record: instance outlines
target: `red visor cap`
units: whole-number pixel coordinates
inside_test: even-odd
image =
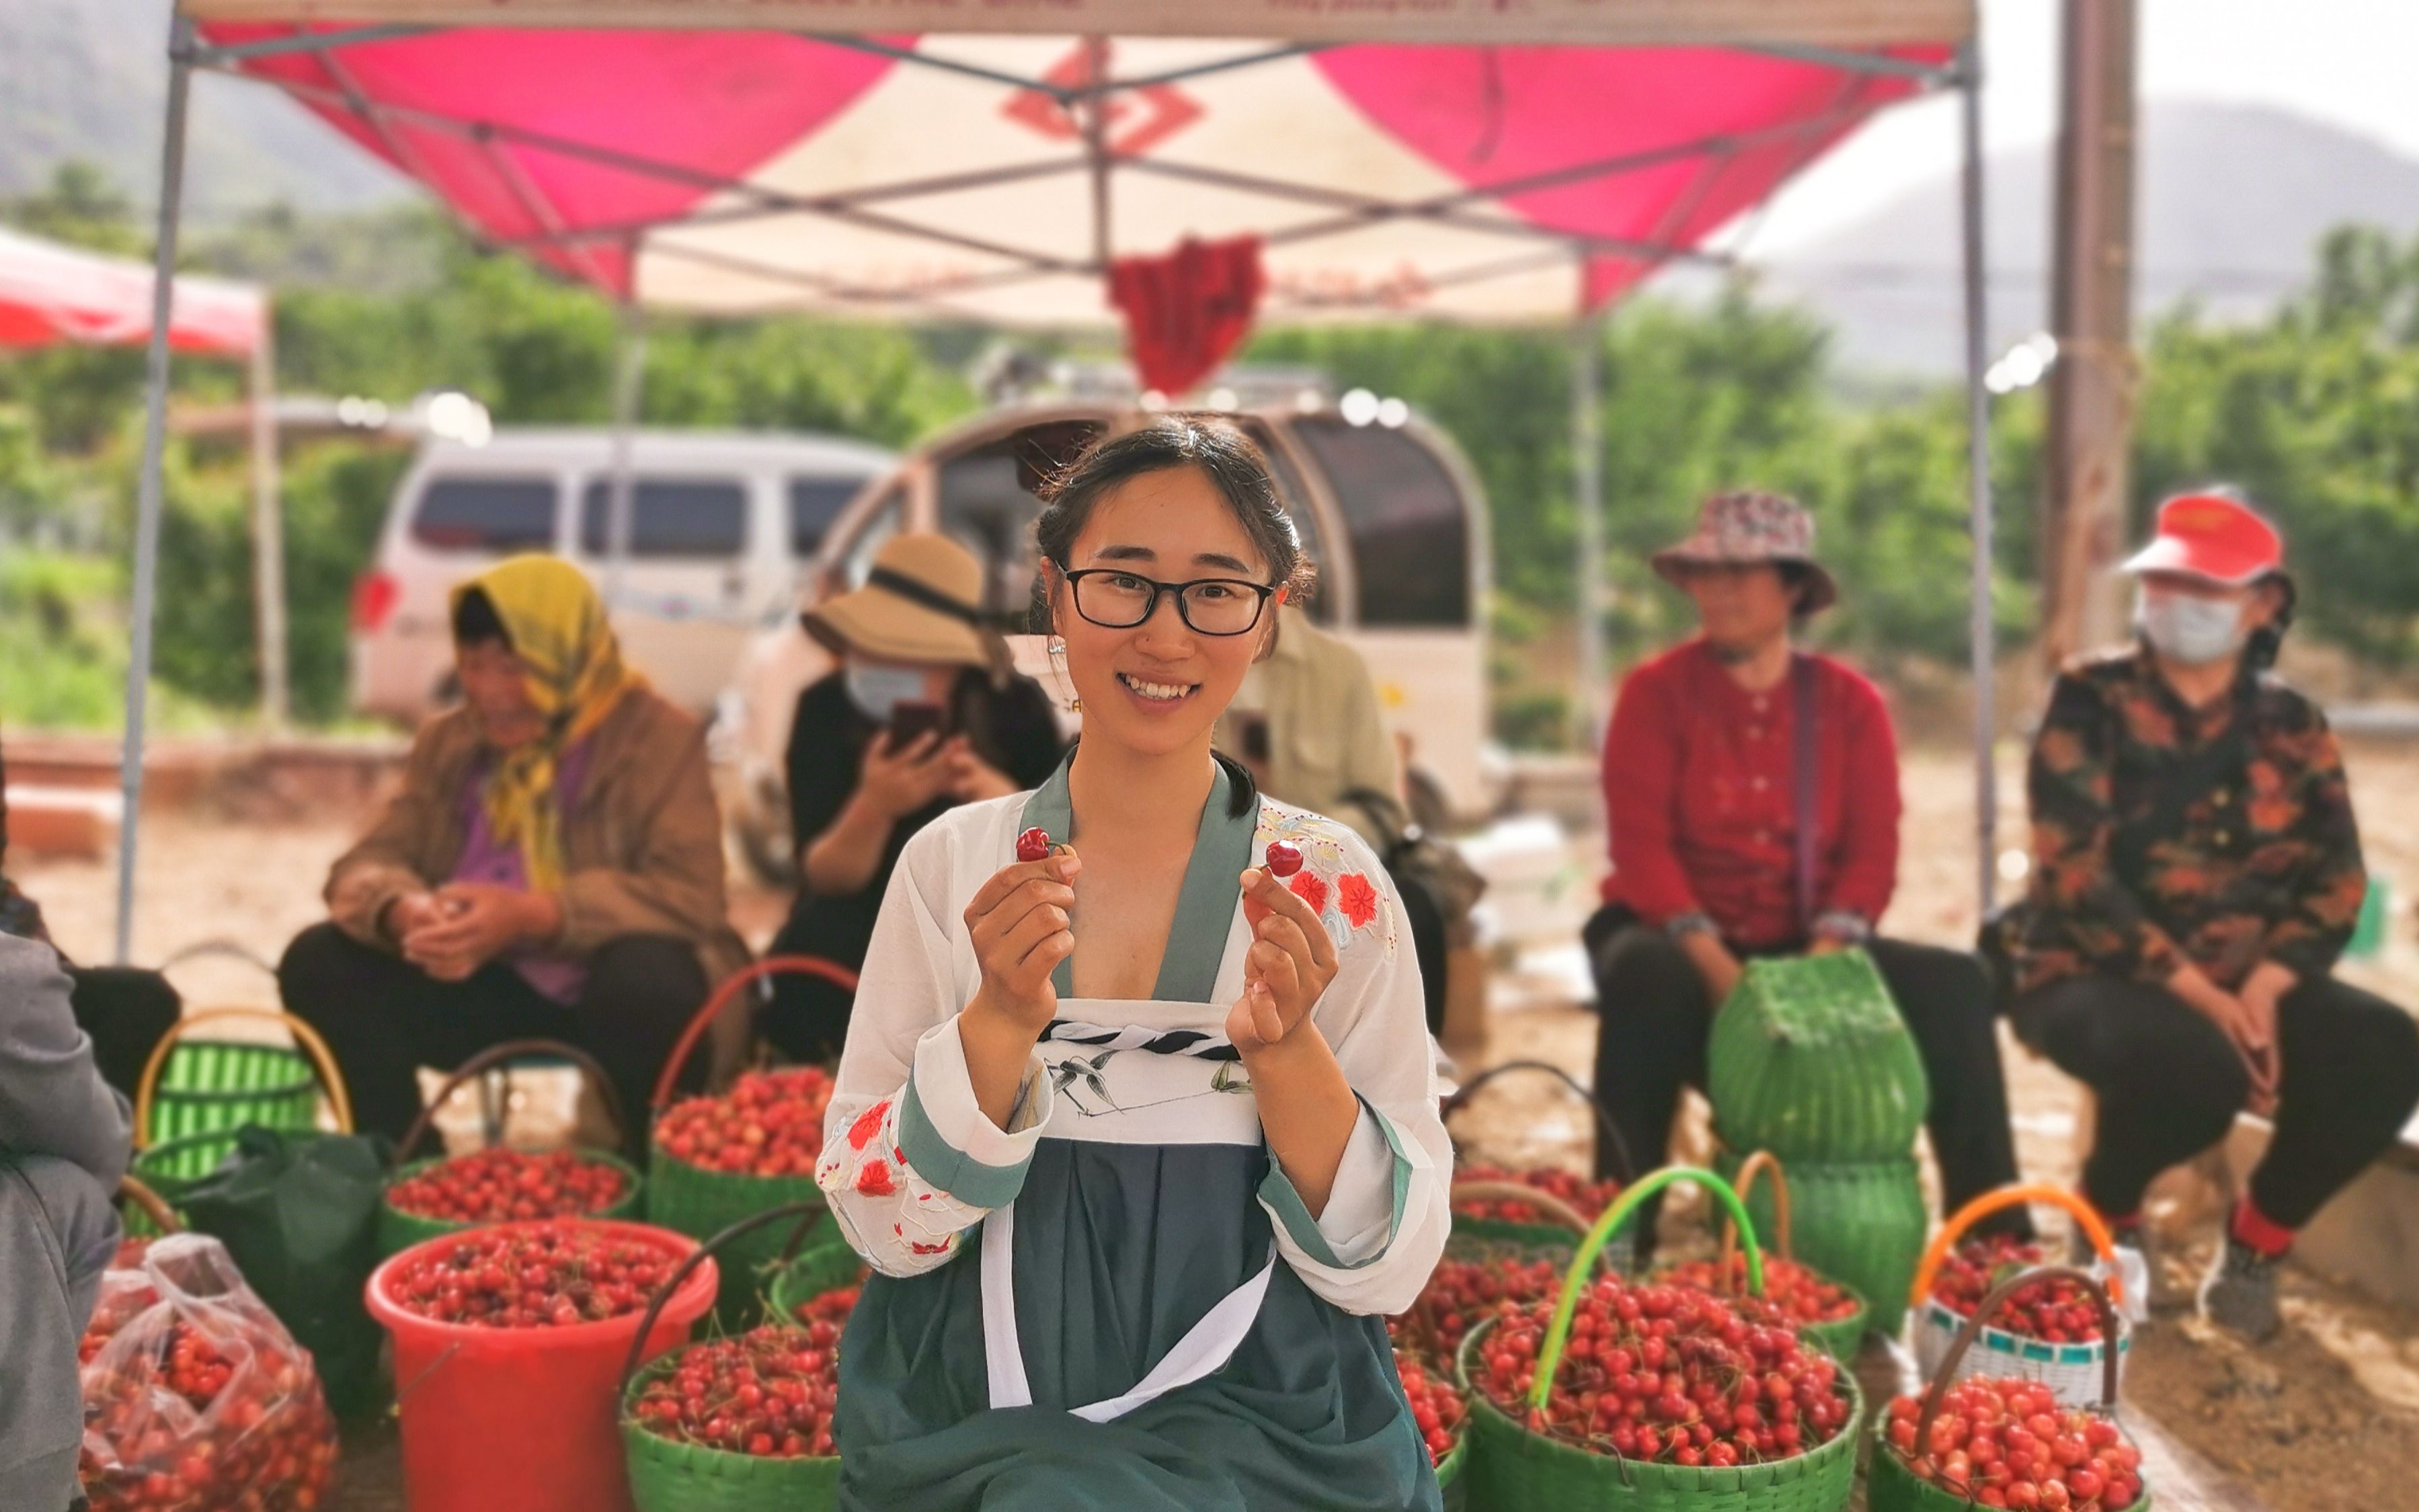
[[[2275,527],[2245,503],[2221,495],[2191,494],[2168,498],[2159,508],[2156,533],[2149,543],[2122,565],[2127,573],[2178,572],[2236,586],[2250,583],[2283,570],[2283,541]]]

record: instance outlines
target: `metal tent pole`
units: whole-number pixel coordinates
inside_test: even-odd
[[[281,495],[280,431],[275,412],[275,368],[272,309],[264,295],[261,333],[251,356],[250,378],[252,417],[251,431],[255,603],[262,714],[265,728],[273,734],[285,731],[290,717],[290,682]]]
[[[613,398],[610,446],[610,492],[604,598],[609,618],[623,608],[622,599],[632,538],[634,515],[633,433],[638,423],[647,348],[645,317],[634,295],[621,302],[620,359]],[[635,282],[636,252],[631,256],[632,276]]]
[[[1600,748],[1604,730],[1606,672],[1602,618],[1604,604],[1599,373],[1602,324],[1595,313],[1582,313],[1574,326],[1572,343],[1572,440],[1579,560],[1576,579],[1579,694],[1573,711],[1582,749],[1593,752]]]
[[[144,446],[138,483],[130,654],[122,754],[122,793],[115,959],[120,965],[130,963],[145,742],[145,717],[151,665],[160,524],[163,494],[163,463],[177,247],[179,225],[193,36],[191,23],[180,16],[173,23],[154,270],[152,322],[147,354]]]
[[[1984,916],[1994,908],[1995,889],[1996,792],[1995,752],[1994,506],[1990,471],[1990,402],[1984,380],[1987,339],[1980,59],[1978,41],[1968,40],[1962,49],[1959,72],[1963,156],[1961,179],[1964,303],[1969,436],[1969,523],[1972,535],[1970,631],[1975,712],[1978,898]]]

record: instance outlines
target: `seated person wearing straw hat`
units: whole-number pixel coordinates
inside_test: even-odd
[[[1682,1085],[1703,1081],[1710,1020],[1740,979],[1743,959],[1865,948],[1920,1051],[1933,1094],[1928,1120],[1949,1209],[2015,1178],[2016,1167],[1987,976],[1971,954],[1879,937],[1875,930],[1895,890],[1901,810],[1898,758],[1889,713],[1878,688],[1841,661],[1792,647],[1793,630],[1838,598],[1833,578],[1812,559],[1813,520],[1793,499],[1744,491],[1708,499],[1692,537],[1653,557],[1653,567],[1694,601],[1703,633],[1631,671],[1622,685],[1605,742],[1602,769],[1613,868],[1586,934],[1601,1014],[1595,1084],[1641,1170],[1661,1163]],[[1995,1224],[2021,1231],[2025,1216],[2015,1209]],[[1598,1175],[1615,1174],[1600,1151]]]
[[[2134,644],[2074,661],[2057,680],[2032,751],[2027,779],[2034,862],[2027,897],[2004,926],[2017,977],[2011,1013],[2020,1037],[2100,1094],[2094,1140],[2081,1188],[2123,1244],[2140,1247],[2143,1195],[2155,1175],[2221,1141],[2246,1108],[2273,1119],[2273,1140],[2232,1213],[2201,1298],[2211,1319],[2257,1341],[2281,1327],[2273,1270],[2302,1227],[2394,1142],[2419,1100],[2419,1031],[2403,1010],[2333,975],[2363,906],[2367,878],[2341,755],[2322,713],[2271,671],[2296,604],[2277,530],[2246,504],[2219,494],[2188,494],[2164,502],[2153,541],[2125,564],[2138,583]]]
[[[862,963],[889,878],[908,840],[951,807],[1035,788],[1055,769],[1063,746],[1049,700],[1038,683],[1010,670],[1006,643],[982,622],[980,563],[966,549],[941,534],[912,532],[884,544],[865,583],[804,613],[804,627],[841,663],[800,695],[788,747],[787,777],[803,885],[790,918],[771,946],[772,955],[814,955],[855,970]],[[797,1059],[830,1060],[844,1041],[853,994],[819,977],[778,976],[761,1026],[781,1051]]]
[[[415,1067],[453,1067],[491,1043],[530,1037],[566,1041],[591,1052],[611,1078],[624,1109],[644,1107],[660,1067],[713,983],[746,962],[746,948],[727,925],[721,825],[700,722],[656,694],[624,664],[599,597],[580,571],[557,558],[532,555],[509,559],[455,589],[452,624],[464,705],[431,718],[414,742],[401,790],[364,839],[333,864],[326,888],[331,918],[296,937],[279,968],[285,1006],[322,1032],[348,1081],[360,1127],[400,1138],[420,1110]]]

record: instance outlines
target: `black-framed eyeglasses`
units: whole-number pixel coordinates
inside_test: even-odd
[[[1173,594],[1181,621],[1195,633],[1216,637],[1240,635],[1253,630],[1275,587],[1244,579],[1221,578],[1166,583],[1119,568],[1088,568],[1064,572],[1078,613],[1088,622],[1106,628],[1132,628],[1149,620],[1163,594]]]

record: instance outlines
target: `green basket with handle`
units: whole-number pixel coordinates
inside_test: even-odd
[[[185,1227],[181,1218],[158,1192],[131,1172],[120,1179],[117,1195],[126,1240],[149,1240],[182,1232]]]
[[[1906,1294],[1932,1223],[1919,1171],[1912,1154],[1893,1160],[1832,1163],[1791,1159],[1788,1177],[1794,1257],[1857,1293],[1868,1304],[1867,1327],[1895,1335],[1904,1319]],[[1776,1232],[1778,1213],[1774,1193],[1759,1188],[1745,1198],[1759,1233]],[[1734,1180],[1745,1161],[1727,1149],[1717,1152],[1716,1171]]]
[[[1793,1211],[1787,1180],[1778,1158],[1767,1151],[1757,1151],[1741,1163],[1734,1176],[1724,1173],[1755,1221],[1762,1223],[1752,1200],[1760,1177],[1770,1176],[1773,1220],[1765,1230],[1774,1236],[1773,1257],[1797,1263],[1793,1245]],[[1856,1310],[1844,1318],[1826,1322],[1798,1324],[1799,1335],[1821,1345],[1839,1361],[1854,1361],[1872,1316],[1872,1306],[1854,1286],[1823,1273],[1816,1266],[1803,1266],[1816,1277],[1841,1288],[1856,1304]],[[1737,1224],[1725,1220],[1715,1273],[1727,1288],[1737,1245]]]
[[[168,1138],[152,1138],[165,1074],[180,1052],[193,1047],[180,1039],[191,1026],[236,1018],[284,1025],[292,1034],[300,1051],[271,1045],[246,1046],[298,1057],[316,1074],[310,1090],[311,1116],[299,1124],[285,1122],[258,1125],[304,1139],[320,1137],[325,1133],[315,1126],[318,1098],[325,1096],[337,1134],[350,1134],[355,1131],[349,1097],[334,1057],[312,1026],[295,1017],[263,1010],[212,1008],[183,1017],[155,1046],[138,1085],[133,1117],[135,1147],[129,1169],[173,1211],[190,1188],[211,1174],[236,1147],[242,1129],[256,1126],[247,1121],[196,1128]],[[208,1106],[215,1116],[232,1113],[240,1103],[239,1100],[181,1104],[187,1108]],[[140,1208],[129,1220],[130,1234],[159,1226]]]
[[[676,1369],[683,1349],[668,1350],[641,1367],[639,1342],[645,1339],[665,1302],[703,1257],[733,1244],[781,1233],[821,1214],[820,1203],[792,1203],[776,1207],[732,1225],[708,1239],[656,1289],[624,1367],[620,1417],[633,1503],[639,1512],[824,1512],[838,1506],[839,1456],[774,1458],[670,1440],[639,1426],[634,1407],[648,1381]]]
[[[316,1029],[299,1018],[269,1010],[213,1007],[179,1017],[154,1047],[138,1084],[133,1111],[137,1142],[144,1147],[206,1134],[227,1134],[248,1125],[296,1132],[315,1129],[323,1090],[341,1125],[350,1128],[349,1102],[334,1057]],[[192,1036],[196,1028],[237,1022],[284,1026],[296,1043]]]
[[[1524,1060],[1503,1063],[1482,1072],[1454,1092],[1442,1104],[1441,1116],[1446,1119],[1465,1107],[1475,1094],[1497,1078],[1515,1072],[1541,1073],[1553,1077],[1588,1106],[1594,1119],[1600,1149],[1610,1154],[1616,1180],[1625,1187],[1636,1180],[1636,1171],[1620,1131],[1605,1105],[1585,1087],[1562,1069],[1543,1061]],[[1535,1199],[1544,1194],[1523,1193],[1507,1197],[1535,1206],[1553,1222],[1528,1223],[1480,1217],[1454,1211],[1451,1230],[1456,1239],[1497,1241],[1528,1249],[1548,1249],[1567,1253],[1585,1231],[1587,1217],[1583,1214],[1576,1233],[1563,1220],[1563,1213]],[[1610,1262],[1618,1269],[1627,1269],[1627,1256],[1616,1253]]]
[[[646,1221],[703,1241],[746,1219],[780,1205],[823,1202],[823,1194],[811,1177],[750,1175],[712,1170],[680,1160],[651,1140],[645,1203]],[[651,1098],[651,1124],[670,1109],[681,1071],[712,1025],[748,987],[767,977],[785,974],[813,975],[855,990],[856,975],[833,963],[811,956],[775,956],[752,964],[725,979],[699,1010],[668,1058]],[[751,1229],[739,1237],[721,1265],[716,1318],[726,1328],[737,1328],[752,1317],[767,1268],[778,1257],[779,1236]]]
[[[773,1320],[794,1320],[798,1307],[831,1291],[860,1285],[868,1268],[863,1259],[835,1230],[828,1233],[811,1230],[802,1238],[802,1247],[794,1259],[783,1267],[775,1277],[769,1295]]]
[[[1836,1379],[1848,1418],[1829,1441],[1797,1456],[1750,1466],[1694,1467],[1638,1461],[1591,1452],[1533,1433],[1475,1386],[1471,1364],[1496,1320],[1489,1319],[1465,1336],[1457,1364],[1471,1400],[1469,1495],[1475,1505],[1538,1512],[1840,1512],[1853,1493],[1861,1398],[1852,1371],[1841,1369]],[[1678,1180],[1705,1185],[1738,1226],[1744,1240],[1750,1293],[1763,1294],[1763,1258],[1744,1207],[1728,1184],[1708,1171],[1674,1165],[1650,1175],[1630,1188],[1597,1222],[1576,1254],[1539,1358],[1530,1408],[1542,1408],[1549,1394],[1577,1306],[1598,1250],[1631,1217],[1643,1198]]]
[[[424,1241],[477,1225],[414,1214],[396,1207],[391,1198],[394,1185],[437,1167],[455,1157],[441,1155],[412,1161],[408,1157],[433,1128],[436,1115],[458,1088],[491,1070],[521,1058],[539,1057],[570,1060],[598,1092],[618,1132],[629,1127],[612,1081],[592,1057],[573,1044],[551,1040],[531,1039],[501,1042],[477,1054],[458,1067],[430,1099],[396,1148],[388,1199],[381,1202],[377,1217],[378,1249],[381,1259]],[[643,1178],[633,1165],[608,1151],[593,1150],[582,1153],[581,1160],[616,1168],[624,1177],[623,1194],[607,1207],[583,1214],[531,1215],[637,1220],[643,1197]]]
[[[2006,1301],[2029,1284],[2068,1277],[2081,1282],[2101,1311],[2103,1335],[2114,1336],[2119,1320],[2107,1289],[2089,1273],[2072,1267],[2043,1266],[2025,1270],[1992,1290],[1955,1335],[1938,1367],[1933,1371],[1916,1417],[1915,1443],[1923,1445],[1949,1388],[1964,1376],[1960,1367],[1967,1352],[1982,1335],[1984,1323]],[[1968,1512],[1979,1504],[1973,1497],[1950,1491],[1918,1475],[1902,1451],[1888,1442],[1889,1413],[1876,1413],[1867,1483],[1868,1512]],[[2119,1376],[2117,1356],[2111,1352],[2103,1363],[2096,1407],[2098,1414],[2114,1423],[2119,1410]],[[2140,1496],[2128,1505],[2127,1512],[2142,1512],[2153,1503],[2147,1476]]]
[[[1822,955],[1751,961],[1716,1016],[1707,1041],[1705,1087],[1719,1138],[1733,1149],[1769,1149],[1795,1162],[1839,1162],[1905,1157],[1928,1109],[1930,1090],[1918,1049],[1876,968],[1863,950],[1849,949]]]

